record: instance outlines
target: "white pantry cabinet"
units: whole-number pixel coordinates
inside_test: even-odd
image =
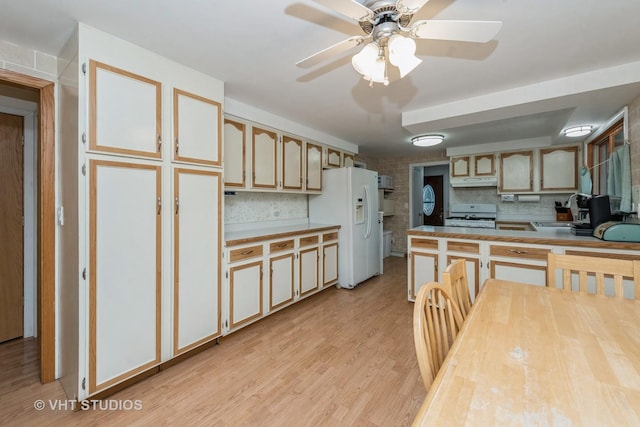
[[[222,111],[220,103],[202,96],[179,89],[175,87],[173,91],[174,145],[173,144],[174,161],[208,165],[218,167],[222,165],[221,124]]]
[[[61,275],[68,278],[75,269],[80,284],[62,285],[59,299],[65,300],[65,310],[60,312],[61,326],[78,328],[76,338],[58,342],[63,383],[70,398],[81,400],[158,371],[163,364],[221,335],[222,207],[221,119],[224,85],[219,81],[109,35],[80,24],[76,35],[65,48],[65,55],[78,59],[76,79],[68,78],[61,82],[61,120],[67,129],[61,140],[61,155],[66,164],[78,164],[73,183],[67,177],[60,201],[69,214],[59,229],[68,247],[70,238],[77,240],[76,252],[60,254]]]
[[[88,150],[106,153],[157,158],[162,158],[162,84],[155,80],[94,60],[89,60],[89,96],[92,101],[89,105],[90,140]]]
[[[161,169],[159,165],[134,163],[122,161],[90,160],[89,165],[89,307],[89,393],[94,393],[160,363],[161,276]]]
[[[222,187],[220,171],[198,169],[174,168],[174,181],[174,262],[173,323],[173,354],[177,355],[221,335],[221,222],[221,199]]]

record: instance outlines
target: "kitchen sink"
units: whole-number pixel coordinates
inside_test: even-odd
[[[530,224],[537,230],[542,229],[548,229],[565,230],[570,231],[572,223],[571,221],[557,221],[539,222],[535,221]]]

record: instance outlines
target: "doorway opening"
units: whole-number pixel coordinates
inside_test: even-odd
[[[448,215],[449,205],[449,161],[440,161],[417,163],[409,165],[409,184],[410,188],[409,197],[409,206],[410,210],[409,221],[409,228],[412,228],[423,225],[441,225],[444,218]],[[438,187],[442,189],[440,194]]]
[[[44,383],[53,381],[55,377],[55,144],[55,115],[54,86],[53,82],[2,69],[0,69],[0,84],[14,91],[32,93],[36,102],[37,108],[34,144],[34,155],[37,159],[34,165],[37,177],[34,184],[36,189],[33,213],[34,245],[35,257],[30,258],[35,264],[34,276],[36,285],[35,322],[34,332],[37,336],[40,358],[40,380]]]

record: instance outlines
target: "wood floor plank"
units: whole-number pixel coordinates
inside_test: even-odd
[[[92,410],[76,412],[69,410],[35,410],[33,406],[37,398],[46,402],[66,399],[59,382],[41,385],[38,379],[37,345],[35,340],[18,340],[0,345],[0,425],[141,425],[164,424],[234,426],[409,426],[426,394],[418,369],[413,343],[412,318],[413,304],[406,299],[406,260],[392,256],[385,259],[385,274],[372,279],[351,290],[331,288],[282,310],[223,339],[220,344],[113,395],[106,400],[141,400],[143,410]]]

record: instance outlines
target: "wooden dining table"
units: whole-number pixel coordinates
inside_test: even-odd
[[[487,279],[473,307],[434,381],[414,421],[418,426],[640,426],[640,301],[585,294],[495,279]]]

